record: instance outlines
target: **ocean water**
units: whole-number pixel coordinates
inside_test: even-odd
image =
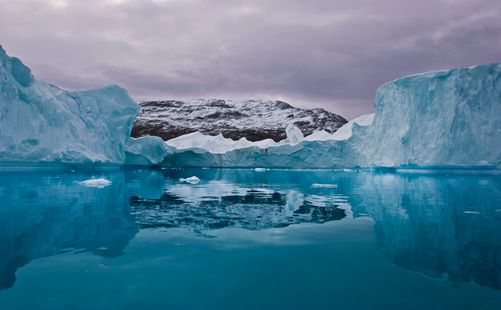
[[[412,172],[319,171],[187,169],[161,170],[136,169],[114,170],[73,170],[61,169],[0,172],[0,309],[284,309],[501,309],[501,175],[487,172],[420,171]],[[113,183],[101,188],[84,186],[79,182],[94,178],[105,178]],[[197,175],[202,181],[196,185],[180,183],[178,179]]]

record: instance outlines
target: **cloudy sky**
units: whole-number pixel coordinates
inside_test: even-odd
[[[384,82],[409,74],[440,69],[501,61],[501,0],[257,0],[253,1],[225,0],[0,0],[0,43],[9,54],[17,56],[30,66],[37,77],[67,89],[78,90],[113,84],[123,85],[137,100],[167,98],[213,98],[234,99],[255,98],[282,99],[299,106],[325,108],[350,118],[372,110],[375,89]]]

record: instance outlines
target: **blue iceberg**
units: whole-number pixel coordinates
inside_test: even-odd
[[[125,162],[125,146],[129,136],[132,124],[138,111],[138,107],[125,90],[117,86],[111,86],[95,90],[76,92],[65,91],[52,85],[36,80],[33,76],[30,69],[17,58],[8,56],[0,46],[0,162],[5,164],[34,163],[121,164]]]
[[[348,123],[339,129],[340,134],[328,135],[321,133],[294,145],[286,144],[264,148],[252,147],[233,150],[222,154],[215,154],[198,148],[179,150],[168,157],[164,164],[171,166],[199,167],[203,166],[222,167],[306,168],[371,168],[375,167],[412,168],[422,167],[433,168],[457,167],[464,168],[501,169],[501,63],[414,75],[387,83],[378,89],[376,95],[375,116],[368,115]]]

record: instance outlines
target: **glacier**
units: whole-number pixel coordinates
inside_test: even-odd
[[[501,64],[489,64],[479,66],[426,73],[409,76],[386,83],[376,91],[375,114],[363,116],[346,124],[333,134],[317,132],[298,143],[273,145],[264,148],[255,146],[232,149],[226,152],[214,153],[199,147],[175,150],[161,165],[181,167],[304,168],[436,168],[501,169]]]
[[[125,163],[125,147],[129,137],[132,125],[138,111],[138,105],[130,97],[125,90],[117,86],[110,86],[94,90],[75,92],[65,91],[55,86],[36,80],[28,67],[17,58],[8,56],[0,45],[0,163],[5,164],[59,163],[76,164],[115,164],[120,165]]]

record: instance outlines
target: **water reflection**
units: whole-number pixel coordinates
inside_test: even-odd
[[[124,186],[122,174],[111,174],[107,176],[113,181],[113,185],[104,189],[85,188],[76,182],[91,177],[91,175],[56,174],[11,174],[1,173],[0,178],[0,265],[0,290],[14,286],[16,270],[34,259],[58,254],[67,249],[75,249],[92,252],[103,257],[116,257],[123,254],[123,250],[138,230],[126,202],[122,199]]]
[[[205,184],[194,186],[190,185],[178,184],[168,187],[158,199],[146,199],[135,195],[130,198],[131,208],[138,224],[142,227],[185,227],[197,232],[228,227],[235,227],[252,230],[285,227],[292,224],[308,223],[323,223],[328,221],[339,220],[346,216],[345,211],[340,207],[347,202],[344,197],[332,196],[309,196],[294,190],[284,191],[262,188],[246,188],[222,181],[211,181]]]
[[[14,285],[16,270],[36,258],[53,255],[72,249],[87,251],[106,257],[120,256],[139,229],[152,228],[182,228],[193,232],[193,238],[199,238],[214,229],[237,228],[252,230],[278,228],[305,223],[321,223],[365,216],[373,219],[375,241],[380,251],[397,266],[436,278],[446,277],[455,283],[470,282],[501,290],[501,177],[497,175],[433,174],[381,174],[361,172],[303,171],[201,170],[132,170],[93,173],[0,173],[0,290]],[[111,186],[101,189],[82,187],[77,182],[92,177],[104,177],[114,182]],[[180,184],[177,178],[198,175],[204,181],[197,185]],[[315,183],[336,184],[337,187],[311,187]]]
[[[351,195],[351,203],[365,209],[375,222],[375,234],[378,245],[388,258],[398,266],[410,270],[419,272],[435,278],[447,278],[456,283],[471,282],[501,290],[501,178],[497,176],[445,175],[390,175],[369,176],[359,180]],[[378,190],[368,190],[375,187]]]

